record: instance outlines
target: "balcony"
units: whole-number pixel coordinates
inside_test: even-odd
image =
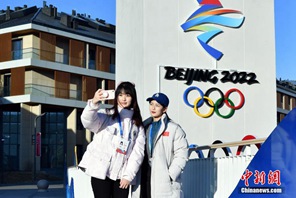
[[[26,95],[31,95],[47,97],[58,97],[55,95],[59,95],[60,96],[59,98],[71,99],[72,100],[77,100],[81,101],[82,99],[82,92],[81,90],[67,89],[58,89],[52,86],[48,86],[35,84],[25,84],[25,88],[24,93]],[[0,97],[3,97],[10,96],[10,88],[8,87],[2,87],[4,88],[0,88]]]
[[[84,64],[82,66],[86,67],[85,66],[85,59],[80,59],[76,57],[69,57],[68,53],[63,53],[65,54],[59,53],[55,53],[50,51],[42,50],[35,48],[24,48],[20,50],[16,50],[12,51],[11,59],[14,60],[24,59],[29,58],[42,60],[46,60],[58,63],[67,64],[69,64],[69,58],[76,60],[80,60],[78,61]]]
[[[11,60],[16,60],[29,58],[34,59],[43,60],[64,64],[69,65],[73,65],[85,68],[96,70],[96,60],[88,58],[88,59],[76,57],[71,57],[69,56],[69,52],[61,53],[57,53],[49,51],[37,49],[38,48],[24,48],[19,50],[15,50],[11,52]],[[109,67],[108,72],[113,73],[115,73],[115,64],[110,64]]]

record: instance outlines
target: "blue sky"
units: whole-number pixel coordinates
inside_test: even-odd
[[[275,18],[276,52],[276,77],[285,80],[287,79],[292,80],[296,80],[296,64],[294,64],[294,57],[296,57],[296,39],[294,39],[294,35],[296,35],[295,21],[296,17],[296,12],[293,10],[296,6],[296,0],[274,0],[275,10]],[[53,4],[52,5],[58,8],[58,12],[65,12],[71,14],[72,10],[76,10],[76,13],[85,14],[89,15],[93,18],[97,18],[102,19],[111,24],[116,25],[116,0],[86,0],[82,1],[76,0],[46,0],[47,5]],[[43,0],[0,0],[0,9],[6,9],[7,5],[12,9],[17,6],[27,5],[28,7],[32,6],[43,7]]]
[[[59,12],[63,12],[71,14],[72,10],[76,10],[76,13],[85,14],[90,15],[93,19],[97,18],[105,20],[108,23],[115,25],[116,17],[115,13],[116,11],[116,0],[83,0],[85,1],[77,0],[46,0],[46,4],[49,6],[51,4],[56,7],[57,7],[58,11]],[[43,5],[43,1],[45,0],[0,0],[0,9],[6,9],[7,6],[10,6],[11,10],[18,6],[21,6],[26,5],[29,7],[33,6],[42,7]]]
[[[275,30],[276,38],[276,62],[277,68],[276,70],[277,74],[277,78],[281,78],[283,80],[289,79],[290,80],[296,80],[296,66],[295,62],[296,52],[296,41],[295,37],[296,33],[295,23],[296,15],[295,9],[296,5],[296,0],[275,0],[275,26],[276,32]]]

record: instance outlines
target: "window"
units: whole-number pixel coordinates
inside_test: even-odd
[[[18,170],[19,168],[19,149],[20,145],[19,141],[20,137],[20,112],[16,112],[4,111],[2,113],[2,124],[1,131],[2,129],[3,149],[3,159],[2,161],[4,170],[13,171]]]
[[[96,70],[96,47],[93,45],[89,45],[89,54],[88,59],[89,57],[88,64],[88,69],[91,69]]]
[[[42,118],[42,126],[43,126],[41,131],[42,141],[41,167],[41,168],[45,169],[49,168],[52,169],[56,169],[54,170],[59,171],[63,170],[65,157],[66,133],[66,120],[65,113],[63,112],[49,112],[45,115],[45,119]]]
[[[10,92],[11,78],[11,74],[5,74],[4,77],[4,83],[3,96],[10,96]]]
[[[285,108],[283,106],[283,102],[284,98],[283,94],[280,94],[280,107],[283,108]]]
[[[110,57],[111,55],[110,60],[110,73],[115,73],[115,50],[113,49],[111,49],[111,53]]]
[[[56,41],[57,42],[56,45],[56,52],[55,56],[56,56],[55,58],[56,62],[62,63],[65,64],[69,64],[69,40],[63,39],[65,38],[58,37]]]
[[[12,58],[13,60],[22,59],[23,57],[22,39],[16,39],[12,41]]]

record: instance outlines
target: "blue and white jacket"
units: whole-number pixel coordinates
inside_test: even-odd
[[[133,111],[126,109],[119,109],[120,116],[124,133],[123,134],[124,138],[130,141],[130,143],[126,155],[118,153],[116,150],[118,146],[118,138],[120,138],[120,127],[117,119],[112,119],[112,115],[106,113],[106,111],[98,111],[99,107],[99,104],[93,104],[90,99],[81,116],[81,120],[84,127],[94,133],[94,136],[92,142],[90,142],[84,155],[78,166],[85,169],[85,173],[93,177],[105,180],[106,176],[113,180],[119,179],[123,178],[132,182],[138,171],[143,160],[145,144],[145,133],[143,127],[138,127],[132,122]]]

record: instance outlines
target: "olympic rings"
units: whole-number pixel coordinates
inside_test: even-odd
[[[207,114],[203,115],[199,112],[197,106],[198,108],[198,102],[201,102],[199,101],[203,98],[199,97],[194,101],[194,108],[193,108],[195,113],[201,117],[205,118],[209,117],[213,114],[214,110],[214,108],[211,108],[209,112]],[[214,105],[213,101],[208,97],[206,96],[202,97],[207,100],[205,101],[208,101],[213,107]]]
[[[201,98],[205,97],[204,96],[204,92],[203,94],[202,90],[197,87],[191,86],[192,87],[188,87],[185,91],[183,95],[183,99],[186,105],[192,107],[190,108],[194,108],[194,106],[189,103],[188,100],[188,96],[189,92],[193,90],[197,90],[200,94]],[[199,106],[203,105],[203,101],[202,101],[198,103],[198,107],[201,107]]]
[[[206,91],[205,96],[209,97],[209,96],[212,92],[216,90],[217,91],[218,91],[222,99],[223,98],[224,98],[224,94],[223,93],[220,89],[213,87],[214,88],[210,88],[210,89]],[[218,107],[221,108],[223,106],[223,102],[225,101],[221,100],[219,103]],[[206,104],[207,102],[208,106],[213,107],[215,106],[210,106],[210,105],[206,99]]]
[[[233,89],[228,90],[225,95],[225,100],[224,100],[226,104],[229,108],[234,109],[236,110],[241,108],[243,106],[244,102],[244,96],[241,91],[237,90],[239,89],[231,88]],[[233,92],[235,91],[240,95],[241,101],[238,106],[234,106],[234,104],[232,104],[230,105],[228,101],[229,100],[226,100],[232,92]]]
[[[223,92],[219,89],[214,87],[207,90],[205,94],[204,94],[200,88],[194,86],[190,86],[192,87],[189,87],[185,90],[183,95],[183,99],[186,105],[192,108],[197,115],[203,118],[207,118],[211,116],[214,112],[219,116],[225,119],[227,119],[233,116],[236,110],[240,109],[244,105],[245,99],[243,93],[239,90],[235,88],[229,89],[224,96]],[[196,90],[198,91],[200,96],[195,100],[193,105],[189,103],[188,99],[188,95],[192,90]],[[235,104],[231,101],[229,97],[232,92],[236,92],[239,94],[240,100],[239,104],[235,106]],[[214,91],[218,91],[221,97],[215,102],[208,96]],[[226,106],[230,108],[230,112],[226,115],[222,115],[219,110],[224,104],[225,102]],[[205,102],[209,108],[210,106],[210,111],[205,114],[200,113],[199,109]]]
[[[221,101],[222,101],[222,98],[221,98],[219,99],[218,99],[216,103],[215,103],[215,113],[221,117],[227,119],[233,116],[233,115],[235,111],[235,109],[231,108],[230,112],[229,114],[224,116],[220,114],[218,107],[218,105],[216,105],[217,104]],[[233,107],[234,105],[234,104],[229,98],[226,99],[228,103],[229,101]]]

